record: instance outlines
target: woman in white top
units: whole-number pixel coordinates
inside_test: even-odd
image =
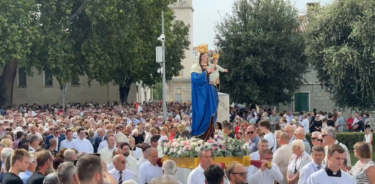
[[[303,141],[301,140],[296,140],[292,141],[292,148],[293,154],[289,162],[287,170],[286,176],[288,183],[293,184],[297,184],[299,179],[300,170],[307,164],[311,162],[312,160],[309,154],[304,151],[305,150]]]
[[[364,140],[367,145],[368,143],[368,145],[370,149],[371,154],[372,153],[372,149],[373,133],[372,134],[371,129],[370,127],[366,127],[365,132],[364,138],[365,138]]]
[[[371,153],[368,144],[361,142],[359,142],[354,145],[354,156],[358,158],[359,159],[350,172],[356,182],[360,184],[371,184],[375,183],[375,164],[371,159]]]

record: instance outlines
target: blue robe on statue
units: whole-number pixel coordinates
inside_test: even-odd
[[[216,123],[217,113],[218,103],[219,103],[217,90],[214,86],[209,84],[209,79],[206,71],[202,71],[201,73],[193,72],[191,74],[192,98],[192,119],[191,132],[191,136],[200,136],[206,132],[210,124],[211,117],[213,117],[213,122],[211,123]]]

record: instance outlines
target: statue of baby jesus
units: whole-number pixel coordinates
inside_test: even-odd
[[[209,64],[208,68],[213,68],[214,70],[215,71],[211,73],[209,77],[210,81],[210,84],[216,85],[215,86],[220,84],[219,76],[220,77],[219,71],[222,72],[228,72],[228,70],[226,69],[224,69],[216,63],[218,63],[219,56],[220,55],[216,54],[214,55],[213,56],[212,65],[210,62],[210,66]]]

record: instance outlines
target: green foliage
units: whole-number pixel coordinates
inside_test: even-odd
[[[34,0],[0,0],[0,5],[0,66],[3,66],[11,60],[16,59],[19,65],[23,67],[30,65],[30,61],[27,57],[31,50],[31,46],[35,39],[35,35],[39,34],[38,33],[37,14],[38,11],[37,6]]]
[[[336,136],[337,137],[336,140],[337,140],[345,145],[346,145],[349,150],[352,150],[355,143],[359,142],[363,142],[364,140],[364,133],[358,132],[345,132],[341,133],[337,133]],[[311,146],[312,145],[311,140],[311,134],[309,133],[310,134],[306,134],[306,138],[309,142]],[[375,143],[373,140],[372,145],[373,143],[373,147],[375,147]],[[373,137],[375,136],[373,133]]]
[[[159,82],[155,84],[153,90],[153,99],[154,101],[161,100],[162,100],[162,84],[163,83]]]
[[[359,0],[335,0],[332,4],[322,9],[317,14],[309,16],[309,23],[306,30],[306,53],[308,61],[313,64],[320,82],[325,89],[332,94],[332,99],[338,106],[362,109],[373,109],[375,106],[375,43],[375,31],[374,27],[375,23],[375,1]]]
[[[120,86],[120,93],[128,94],[132,82],[142,81],[144,85],[152,85],[161,80],[157,70],[160,66],[155,60],[155,47],[162,44],[156,39],[161,35],[161,12],[165,11],[166,59],[166,76],[168,81],[183,68],[181,61],[184,57],[184,49],[188,49],[189,44],[188,37],[189,27],[182,22],[175,20],[174,12],[167,6],[174,1],[168,0],[104,0],[100,1],[90,0],[0,0],[0,52],[1,56],[0,67],[13,59],[17,59],[19,66],[24,67],[31,74],[31,68],[36,67],[39,71],[48,70],[56,77],[61,86],[71,80],[72,76],[87,75],[90,81],[95,79],[102,84],[112,82]]]
[[[117,0],[115,1],[100,1],[94,2],[87,7],[86,12],[91,21],[91,27],[92,31],[83,45],[82,52],[89,62],[89,66],[92,73],[93,78],[104,84],[112,81],[121,86],[129,85],[129,81],[141,81],[146,85],[151,85],[160,80],[160,75],[156,72],[160,66],[155,60],[155,47],[162,44],[156,39],[161,35],[161,12],[164,11],[165,18],[166,52],[166,76],[169,80],[182,69],[181,61],[184,57],[184,49],[188,49],[189,42],[187,37],[189,28],[180,21],[174,21],[173,11],[168,7],[170,0],[159,0],[147,1],[129,0],[127,1]]]
[[[232,15],[227,17],[221,22],[217,26],[216,44],[220,53],[220,57],[219,64],[223,67],[228,69],[230,73],[222,75],[221,80],[221,89],[225,92],[231,94],[231,100],[240,103],[273,104],[286,103],[291,101],[293,95],[303,83],[303,74],[307,72],[308,66],[303,54],[305,48],[303,37],[299,31],[300,27],[297,10],[288,2],[281,0],[240,0],[234,3]]]

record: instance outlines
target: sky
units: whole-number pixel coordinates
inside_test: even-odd
[[[193,46],[196,46],[202,43],[209,43],[209,49],[215,49],[213,42],[215,35],[215,23],[220,22],[221,18],[231,14],[233,3],[237,0],[193,0],[193,6],[194,10],[193,17]],[[307,3],[316,2],[320,2],[321,5],[325,5],[333,1],[331,0],[291,0],[292,4],[293,4],[297,7],[301,14],[305,11]]]

